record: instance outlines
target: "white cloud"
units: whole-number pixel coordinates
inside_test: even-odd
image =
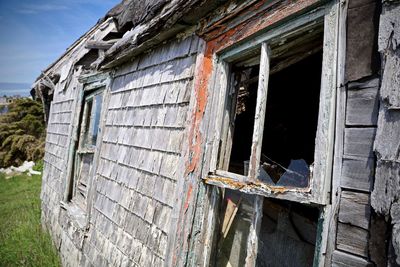
[[[35,14],[43,12],[52,11],[57,11],[70,9],[68,7],[64,5],[52,4],[40,4],[34,5],[28,4],[30,5],[23,5],[17,10],[15,10],[19,13],[26,14]]]

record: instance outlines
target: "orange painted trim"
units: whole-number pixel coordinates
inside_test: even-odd
[[[200,132],[200,126],[205,110],[208,98],[208,87],[212,72],[213,68],[212,58],[214,53],[214,48],[211,41],[206,44],[205,52],[202,58],[201,58],[195,73],[196,77],[194,81],[194,88],[196,96],[196,105],[192,115],[192,126],[189,133],[189,160],[186,169],[186,175],[194,171],[201,156],[201,152],[202,136]]]
[[[215,51],[218,52],[231,46],[238,42],[243,40],[258,32],[271,26],[291,16],[304,10],[309,7],[317,4],[321,2],[320,0],[293,0],[289,1],[282,1],[275,5],[273,9],[268,8],[268,9],[261,11],[256,15],[252,17],[233,28],[222,34],[219,32],[227,27],[219,24],[219,28],[212,31],[204,35],[204,39],[211,40],[216,43]],[[263,2],[254,5],[250,8],[242,12],[248,13],[249,12],[256,12]],[[239,16],[244,14],[238,14]]]

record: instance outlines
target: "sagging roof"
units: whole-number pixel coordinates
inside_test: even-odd
[[[109,11],[90,29],[77,40],[54,62],[45,69],[43,73],[49,73],[56,66],[58,62],[69,56],[69,53],[75,49],[82,41],[91,42],[88,37],[105,22],[111,20],[115,23],[117,30],[114,34],[112,42],[108,42],[109,46],[105,50],[104,57],[99,60],[97,67],[110,68],[129,60],[133,56],[137,55],[188,28],[198,25],[199,19],[204,17],[205,15],[228,1],[229,0],[123,0]],[[41,74],[36,81],[42,79],[44,74]]]
[[[208,13],[228,0],[158,0],[154,1],[150,0],[141,1],[137,0],[125,0],[108,12],[105,18],[112,17],[117,20],[118,28],[123,29],[130,25],[133,27],[127,33],[107,51],[103,61],[100,65],[105,68],[109,68],[122,63],[128,60],[128,58],[136,55],[185,29],[192,27],[198,24],[200,18],[204,17]]]

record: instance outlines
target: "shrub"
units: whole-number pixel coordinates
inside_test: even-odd
[[[43,114],[43,108],[41,102],[26,98],[25,98],[15,100],[11,105],[10,103],[8,112],[0,116],[0,167],[7,167],[13,165],[17,166],[21,164],[25,161],[36,161],[44,157],[45,131],[45,126]]]

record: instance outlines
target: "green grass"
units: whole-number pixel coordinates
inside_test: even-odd
[[[41,176],[34,176],[30,177],[24,174],[5,179],[4,175],[0,174],[0,267],[13,266],[60,266],[60,262],[56,251],[50,239],[49,234],[42,230],[40,222],[40,197]]]

